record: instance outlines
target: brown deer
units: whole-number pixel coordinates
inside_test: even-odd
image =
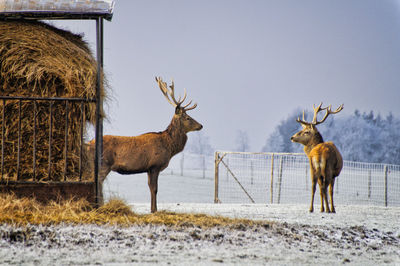
[[[335,114],[339,112],[343,109],[343,104],[338,107],[335,111],[331,111],[331,106],[321,108],[322,103],[317,107],[313,106],[314,114],[312,122],[306,122],[304,116],[304,110],[303,113],[303,119],[297,118],[296,121],[302,125],[303,129],[291,137],[291,141],[303,144],[305,146],[304,150],[309,159],[312,185],[311,196],[311,201],[310,212],[313,212],[314,195],[316,188],[316,183],[318,182],[320,188],[321,204],[321,212],[324,212],[324,201],[325,203],[327,212],[335,213],[335,209],[333,199],[333,194],[335,178],[340,174],[343,164],[342,156],[336,147],[332,142],[324,142],[322,137],[316,127],[316,125],[323,123],[330,114]],[[327,110],[321,121],[317,121],[317,114],[323,110]],[[331,202],[331,208],[329,208],[327,193],[327,189],[328,185]]]
[[[192,118],[186,112],[195,108],[198,104],[194,104],[190,107],[192,101],[185,105],[182,105],[186,98],[186,91],[185,89],[183,99],[176,100],[174,92],[174,85],[173,80],[169,90],[166,83],[160,78],[155,78],[162,92],[168,101],[175,109],[175,113],[167,129],[161,132],[152,132],[132,137],[107,135],[103,137],[103,151],[102,162],[99,176],[100,192],[99,201],[103,202],[102,189],[102,185],[106,177],[111,170],[123,174],[134,174],[147,172],[148,176],[148,183],[151,194],[151,213],[157,212],[157,201],[158,179],[159,173],[167,167],[171,158],[176,154],[183,150],[187,140],[187,132],[201,130],[203,126]],[[89,153],[94,155],[95,143],[93,139],[89,144]]]

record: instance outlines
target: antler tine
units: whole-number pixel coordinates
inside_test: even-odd
[[[305,111],[303,110],[302,118],[301,120],[299,116],[296,120],[297,122],[302,124],[303,125],[311,125],[311,123],[305,121]]]
[[[197,107],[197,103],[195,103],[192,107],[186,108],[185,107],[185,111],[193,110],[193,109]],[[188,103],[187,107],[189,105]],[[190,103],[192,102],[191,100]]]
[[[187,96],[187,92],[185,87],[184,89],[184,95],[182,101],[178,101],[181,103],[183,103],[185,100]]]
[[[174,85],[174,81],[172,79],[171,85],[168,87],[171,89],[168,89],[167,83],[162,81],[161,77],[156,77],[156,80],[162,92],[167,99],[169,103],[175,107],[179,107],[186,111],[191,110],[197,107],[197,104],[195,104],[191,107],[187,107],[191,105],[192,101],[192,100],[187,104],[181,108],[181,104],[185,101],[187,97],[187,92],[185,87],[184,90],[184,94],[183,98],[179,97],[177,101],[175,97]]]
[[[343,109],[344,105],[345,104],[341,104],[335,111],[331,111],[329,107],[329,110],[330,114],[335,114],[339,112]]]
[[[339,112],[343,109],[344,104],[340,105],[335,111],[331,111],[331,105],[330,105],[327,107],[320,110],[325,110],[326,108],[326,112],[322,120],[318,122],[317,121],[315,125],[317,125],[323,123],[330,114],[335,114]]]
[[[170,95],[172,99],[176,105],[177,106],[179,106],[180,102],[179,104],[179,101],[176,101],[175,96],[174,92],[175,94],[174,87],[174,82],[172,78],[171,83],[171,85],[169,86],[171,90],[170,91]]]
[[[306,122],[305,119],[305,114],[303,109],[303,118],[301,121],[300,117],[299,117],[295,120],[303,125],[310,125],[314,126],[320,124],[324,122],[330,114],[335,114],[341,111],[342,110],[344,105],[343,104],[341,105],[334,111],[331,110],[331,105],[328,106],[323,108],[321,107],[322,105],[322,101],[316,108],[313,104],[314,114],[312,122]],[[321,121],[318,121],[317,118],[318,112],[325,110],[327,111]]]
[[[160,89],[170,104],[175,107],[177,106],[177,104],[171,101],[170,97],[169,99],[169,95],[171,95],[171,91],[169,90],[168,89],[166,82],[163,82],[161,78],[162,77],[156,77],[156,80],[160,88]],[[173,88],[172,90],[172,97],[173,99]]]
[[[180,95],[178,100],[176,100],[175,96],[174,92],[175,94],[174,87],[174,83],[173,79],[172,82],[170,86],[171,90],[171,97],[174,102],[177,105],[175,106],[180,106],[185,100],[187,96],[186,89],[184,89],[184,96],[182,100]]]
[[[182,107],[184,109],[188,107],[192,102],[192,100],[190,100],[189,103]]]
[[[315,126],[317,122],[318,124],[317,119],[317,115],[320,111],[325,110],[329,107],[321,108],[322,104],[322,102],[320,102],[320,103],[317,107],[317,109],[313,103],[314,114],[312,122],[312,124],[315,124]]]

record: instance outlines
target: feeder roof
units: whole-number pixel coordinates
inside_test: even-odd
[[[37,20],[42,19],[93,19],[101,17],[110,20],[112,19],[114,4],[114,0],[0,0],[0,19],[33,19]]]

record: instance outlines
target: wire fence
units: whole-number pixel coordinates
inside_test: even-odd
[[[234,203],[309,203],[311,198],[311,184],[308,158],[303,154],[271,153],[224,152],[218,151],[215,156],[182,153],[174,157],[169,166],[163,173],[188,177],[202,178],[210,180],[214,179],[215,186],[209,188],[214,190],[215,196],[214,202]],[[395,165],[344,161],[344,165],[340,175],[336,178],[334,194],[335,204],[359,204],[389,206],[400,206],[400,165]],[[320,203],[319,191],[317,187],[315,205]]]
[[[206,155],[189,153],[184,153],[182,152],[173,157],[170,162],[168,167],[160,174],[165,175],[173,175],[189,177],[208,179],[214,179],[214,156],[210,155]]]

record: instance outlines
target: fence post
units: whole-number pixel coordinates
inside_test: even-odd
[[[219,203],[218,194],[219,186],[218,188],[219,182],[219,163],[220,163],[219,159],[219,155],[217,151],[215,153],[215,179],[214,196],[214,203]]]
[[[371,170],[369,170],[368,173],[368,199],[370,199],[371,195]]]
[[[280,159],[279,173],[278,180],[278,204],[280,203],[281,189],[282,179],[282,175],[283,169],[282,171],[283,165],[283,156],[281,156]]]
[[[388,173],[388,169],[387,165],[384,165],[384,193],[385,207],[389,206],[388,205],[388,196],[387,191],[388,193],[388,185],[387,181]]]
[[[272,205],[273,201],[273,184],[274,168],[274,153],[272,153],[271,160],[271,176],[270,191],[270,202]]]

